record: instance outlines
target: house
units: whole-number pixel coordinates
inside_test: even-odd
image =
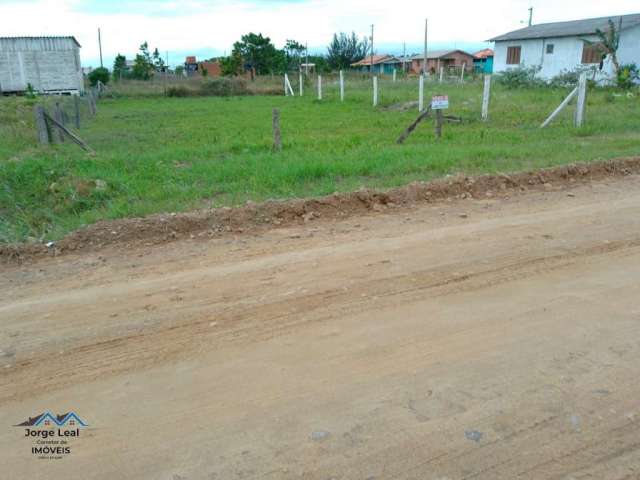
[[[195,56],[187,56],[185,60],[184,69],[184,75],[187,76],[193,76],[197,74],[198,72],[198,63]]]
[[[634,63],[640,64],[640,14],[626,15],[534,25],[504,34],[490,40],[495,42],[494,71],[501,72],[520,66],[531,66],[540,68],[538,75],[544,79],[550,79],[564,72],[584,68],[592,68],[601,80],[609,78],[613,72],[610,58],[603,58],[598,46],[588,44],[585,40],[597,42],[596,30],[608,31],[610,18],[621,32],[618,53],[619,64]]]
[[[474,58],[474,67],[477,73],[482,73],[491,74],[493,71],[493,67],[494,51],[488,48],[477,52],[473,54]]]
[[[443,50],[427,52],[427,67],[426,71],[433,73],[439,72],[441,67],[447,69],[453,67],[461,68],[464,66],[465,70],[469,70],[473,69],[474,56],[464,51],[455,49],[453,50]],[[417,75],[424,71],[424,54],[416,54],[411,57],[411,71]]]
[[[81,94],[84,90],[83,76],[80,58],[80,43],[72,36],[59,37],[0,37],[0,92],[7,93],[22,93],[28,90],[30,85],[35,91],[45,94],[64,93]]]
[[[210,77],[220,77],[222,74],[222,70],[219,60],[213,61],[205,61],[199,62],[198,66],[198,70],[204,75],[203,71],[207,71],[206,75]]]
[[[351,64],[351,67],[356,69],[361,72],[369,72],[387,74],[393,74],[393,70],[401,70],[402,66],[401,60],[391,55],[382,54],[378,55],[368,56],[357,62]]]

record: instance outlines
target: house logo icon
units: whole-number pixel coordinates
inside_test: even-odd
[[[14,426],[19,427],[46,428],[73,428],[86,427],[89,425],[81,419],[74,411],[59,415],[55,415],[48,411],[30,418],[26,421]]]

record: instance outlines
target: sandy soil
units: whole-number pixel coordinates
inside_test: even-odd
[[[41,259],[24,265],[4,265],[0,281],[0,477],[14,479],[384,479],[640,479],[640,176],[632,175],[562,188],[551,185],[544,191],[514,194],[507,198],[462,199],[373,211],[342,219],[312,218],[302,225],[214,238],[181,239],[159,246],[107,246],[100,250]],[[71,455],[61,460],[36,460],[30,451],[31,443],[14,424],[47,410],[60,413],[74,410],[90,424],[74,442]]]

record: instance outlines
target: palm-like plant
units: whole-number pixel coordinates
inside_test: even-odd
[[[620,17],[618,27],[615,26],[613,20],[609,19],[608,22],[609,27],[605,32],[597,28],[595,33],[598,38],[596,42],[584,39],[583,40],[587,45],[594,46],[602,53],[603,57],[610,56],[613,66],[615,75],[617,74],[620,68],[619,62],[617,56],[617,52],[620,40],[620,32],[622,28],[622,17]]]

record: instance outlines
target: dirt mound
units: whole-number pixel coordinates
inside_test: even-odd
[[[367,189],[315,198],[280,201],[272,200],[258,204],[249,202],[245,206],[233,208],[226,207],[179,214],[158,214],[140,218],[123,219],[112,221],[102,221],[70,234],[60,241],[48,245],[36,244],[0,245],[0,258],[7,263],[45,255],[59,255],[69,251],[94,250],[114,243],[154,245],[182,238],[211,237],[231,233],[256,232],[261,229],[272,228],[310,221],[317,218],[342,218],[371,211],[383,211],[389,208],[421,202],[432,202],[455,198],[475,198],[497,196],[528,189],[556,187],[608,177],[640,173],[640,157],[636,157],[563,166],[535,171],[472,177],[466,176],[449,176],[432,182],[415,182],[405,186],[385,191]]]

